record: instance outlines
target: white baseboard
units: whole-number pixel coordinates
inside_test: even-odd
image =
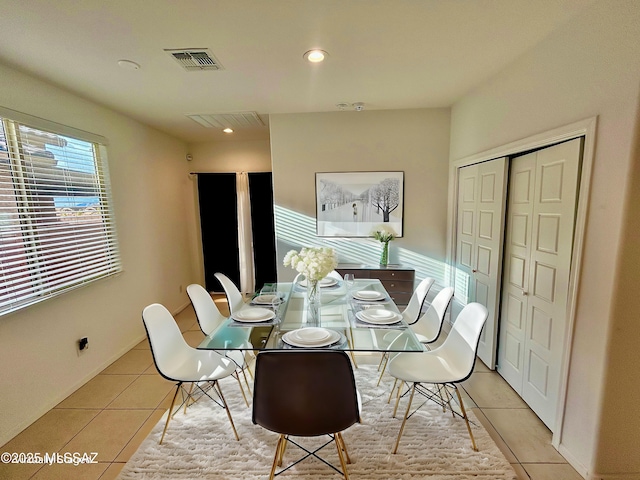
[[[599,474],[595,473],[590,475],[586,477],[585,476],[586,480],[636,480],[640,479],[640,472],[633,473],[628,473],[606,474]]]
[[[584,478],[588,480],[597,480],[589,476],[588,468],[575,458],[575,456],[565,447],[561,443],[557,450],[577,472],[579,474]]]

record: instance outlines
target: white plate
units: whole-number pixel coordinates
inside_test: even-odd
[[[369,309],[357,312],[356,313],[356,317],[360,320],[366,323],[373,324],[384,325],[388,325],[393,324],[398,322],[402,319],[402,315],[388,310],[382,309]]]
[[[282,338],[284,342],[290,345],[300,347],[321,347],[328,346],[338,341],[341,337],[339,333],[335,331],[316,327],[306,327],[285,333]]]
[[[330,338],[330,333],[327,329],[316,327],[308,327],[293,331],[291,337],[300,343],[306,343],[313,344],[322,343]]]
[[[319,286],[322,287],[327,287],[335,285],[338,283],[336,279],[332,277],[325,277],[319,281]],[[304,279],[299,282],[300,286],[306,287],[307,285],[307,281],[308,280]]]
[[[255,307],[250,308],[245,308],[231,315],[233,319],[239,322],[251,323],[256,322],[261,322],[269,320],[275,317],[275,313],[271,310],[265,308]]]
[[[273,294],[262,294],[264,295],[259,295],[254,298],[251,303],[258,304],[266,305],[279,304],[283,302],[283,299],[279,295]]]
[[[375,291],[367,290],[359,291],[353,293],[353,297],[359,300],[375,301],[382,300],[386,297],[383,293]]]

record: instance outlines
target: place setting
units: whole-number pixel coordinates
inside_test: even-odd
[[[261,307],[257,307],[249,306],[236,312],[231,315],[232,320],[229,325],[232,326],[247,326],[247,324],[272,325],[278,323],[278,318],[275,311],[272,309]]]
[[[272,309],[277,310],[280,304],[284,303],[285,299],[285,294],[277,291],[277,286],[272,284],[265,284],[261,289],[259,293],[251,300],[250,304],[256,306],[260,306],[267,307]]]
[[[321,288],[331,288],[331,287],[335,288],[339,287],[339,282],[336,278],[332,277],[326,277],[318,281],[318,286]],[[306,278],[301,280],[296,285],[306,290],[307,286],[307,282]]]
[[[378,305],[384,305],[389,303],[390,299],[385,293],[380,292],[372,290],[359,290],[351,293],[349,301],[361,308],[369,305],[373,306]]]
[[[306,348],[324,348],[342,344],[347,339],[339,332],[320,327],[304,327],[284,333],[281,338],[284,344],[291,347]]]
[[[401,314],[388,310],[383,307],[378,308],[366,308],[356,311],[354,315],[356,326],[363,326],[381,328],[398,328],[403,326],[401,322],[403,318]]]
[[[381,303],[388,299],[384,293],[372,290],[360,290],[352,293],[352,297],[357,301],[366,302],[379,302]]]

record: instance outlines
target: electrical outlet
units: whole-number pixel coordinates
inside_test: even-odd
[[[83,352],[87,350],[89,348],[88,343],[88,337],[83,337],[78,340],[77,345],[79,352]]]

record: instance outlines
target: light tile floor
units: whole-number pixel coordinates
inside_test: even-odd
[[[173,383],[158,376],[146,339],[135,347],[1,448],[0,452],[99,452],[97,464],[81,465],[14,465],[0,464],[0,479],[99,479],[103,480],[114,479],[170,405]],[[471,408],[518,474],[519,480],[578,480],[582,478],[551,445],[551,433],[503,379],[478,361],[473,375],[463,384],[465,404]],[[192,309],[188,308],[175,317],[188,344],[195,346],[201,341],[202,336]],[[378,359],[372,356],[356,358],[359,363],[377,363]],[[217,302],[222,312],[226,310],[226,304],[218,297]]]

